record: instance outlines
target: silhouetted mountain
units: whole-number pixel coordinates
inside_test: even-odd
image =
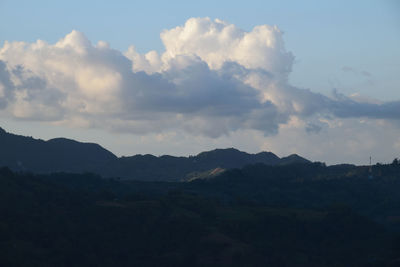
[[[281,158],[277,163],[277,164],[282,165],[288,164],[301,163],[310,163],[310,161],[296,154],[292,154],[286,157]]]
[[[202,173],[219,168],[225,169],[240,168],[249,164],[262,163],[268,165],[274,165],[298,163],[305,163],[309,161],[297,155],[292,155],[281,159],[271,152],[263,152],[255,154],[246,153],[233,148],[223,149],[217,149],[201,153],[196,156],[178,157],[165,155],[158,157],[151,155],[139,155],[118,158],[114,154],[97,144],[80,142],[63,138],[57,138],[46,141],[8,133],[0,128],[0,166],[7,166],[14,170],[32,171],[41,173],[61,171],[78,173],[85,172],[92,172],[107,177],[116,177],[139,180],[178,181],[187,179],[188,174],[196,172]]]
[[[263,163],[269,165],[275,165],[280,163],[280,158],[274,154],[270,152],[263,152],[256,154],[250,154],[238,150],[233,148],[226,149],[216,149],[211,151],[199,153],[195,158],[196,162],[199,166],[204,166],[204,168],[209,169],[208,167],[216,163],[222,168],[228,169],[231,168],[236,168],[250,164],[259,163]]]
[[[0,133],[0,166],[7,166],[13,169],[37,172],[48,172],[63,171],[74,172],[97,171],[101,165],[102,168],[117,160],[116,156],[99,145],[92,143],[83,143],[68,139],[62,138],[58,138],[45,141],[38,139],[11,134],[1,130]]]
[[[188,174],[195,172],[205,172],[219,168],[225,169],[240,168],[249,164],[261,163],[269,165],[276,165],[281,163],[281,159],[271,152],[263,152],[256,154],[249,154],[233,148],[226,149],[217,149],[210,151],[201,153],[196,156],[182,157],[165,156],[157,157],[150,155],[137,155],[129,157],[121,157],[118,162],[118,167],[114,168],[114,175],[122,177],[131,177],[142,180],[159,180],[176,181],[189,179]],[[310,162],[300,156],[297,161],[293,159],[291,163],[302,162]]]

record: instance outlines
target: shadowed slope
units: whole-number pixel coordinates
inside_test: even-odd
[[[255,154],[251,154],[232,148],[214,150],[201,153],[195,156],[183,157],[178,157],[166,155],[158,157],[151,155],[137,155],[119,158],[99,145],[92,143],[84,143],[64,138],[57,138],[46,141],[8,133],[0,128],[0,166],[7,166],[14,170],[18,170],[38,172],[54,172],[59,171],[80,173],[81,172],[92,172],[107,177],[119,177],[125,179],[171,181],[179,181],[188,179],[188,174],[195,172],[204,172],[219,168],[225,169],[240,168],[250,164],[262,163],[268,165],[273,165],[310,162],[296,154],[282,159],[270,152],[263,152]]]

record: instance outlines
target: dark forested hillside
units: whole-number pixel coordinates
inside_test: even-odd
[[[7,133],[3,129],[0,132],[0,166],[7,166],[12,169],[39,172],[70,171],[68,172],[80,172],[105,168],[111,163],[115,161],[117,157],[107,150],[96,144],[90,143],[83,143],[68,139],[62,138],[52,139],[48,141]]]
[[[269,151],[256,154],[249,154],[232,148],[228,149],[218,149],[201,153],[196,156],[184,157],[143,155],[138,155],[119,158],[99,145],[91,143],[83,143],[63,138],[57,138],[46,141],[8,133],[0,128],[0,166],[6,166],[14,170],[47,173],[59,171],[79,173],[84,172],[91,172],[99,174],[105,177],[115,177],[138,180],[179,181],[193,178],[193,173],[207,171],[217,168],[227,169],[232,168],[240,168],[248,164],[261,163],[275,165],[309,161],[305,159],[294,155],[281,159]]]
[[[269,152],[250,154],[233,149],[218,149],[187,157],[140,155],[119,158],[97,144],[83,143],[61,138],[46,141],[10,134],[0,128],[0,165],[8,166],[0,169],[0,266],[7,266],[394,266],[400,266],[400,165],[397,159],[392,163],[369,166],[340,165],[328,166],[322,163],[312,163],[296,154],[281,158]]]
[[[93,174],[76,174],[60,173],[35,175],[27,173],[15,173],[7,168],[0,169],[0,261],[3,266],[397,266],[400,261],[400,195],[400,164],[374,165],[371,174],[369,168],[346,165],[327,167],[321,163],[272,166],[258,164],[223,172],[212,179],[197,179],[191,182],[147,182],[105,179]]]

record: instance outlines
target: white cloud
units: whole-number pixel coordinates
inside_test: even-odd
[[[195,55],[199,57],[208,64],[211,69],[220,69],[225,62],[235,62],[248,69],[255,69],[259,68],[277,75],[287,75],[290,71],[294,58],[292,54],[285,51],[282,36],[282,32],[275,26],[262,25],[254,27],[252,31],[246,32],[233,25],[217,19],[214,21],[208,18],[191,18],[186,22],[184,26],[179,26],[173,29],[165,31],[160,35],[166,49],[163,55],[164,62],[179,55]]]
[[[348,97],[336,92],[330,97],[290,85],[288,79],[295,57],[285,49],[282,33],[276,26],[260,25],[247,32],[227,22],[205,18],[191,18],[184,25],[161,32],[161,38],[166,49],[160,54],[154,50],[142,55],[132,46],[124,53],[113,49],[103,40],[93,46],[82,32],[73,31],[53,45],[40,40],[34,43],[6,42],[0,50],[0,115],[7,118],[50,121],[55,124],[63,124],[75,127],[94,127],[120,132],[128,132],[142,135],[153,134],[159,139],[167,133],[176,132],[216,139],[239,132],[256,131],[265,137],[282,132],[277,136],[284,136],[288,129],[302,130],[302,138],[309,136],[322,136],[325,130],[335,131],[347,123],[347,118],[381,119],[395,121],[400,120],[400,101],[382,102],[355,95]],[[362,145],[354,141],[348,147],[357,147]],[[357,136],[354,126],[351,134]],[[289,139],[296,137],[286,134]],[[343,71],[353,71],[350,67]]]
[[[2,72],[13,78],[13,101],[7,101],[9,107],[3,112],[16,118],[40,120],[52,120],[74,125],[76,121],[90,121],[90,125],[98,127],[106,121],[109,128],[141,133],[163,131],[169,128],[180,127],[188,132],[216,137],[243,128],[258,129],[268,134],[277,132],[280,123],[285,123],[286,116],[278,113],[276,106],[269,101],[261,101],[260,92],[242,81],[235,68],[229,68],[229,64],[235,64],[246,70],[243,66],[237,63],[228,63],[236,58],[220,58],[218,70],[212,67],[216,60],[208,62],[202,59],[206,52],[180,51],[172,47],[170,38],[175,38],[172,33],[179,34],[177,28],[162,34],[166,47],[166,52],[160,57],[154,50],[144,55],[137,54],[132,47],[124,54],[110,48],[107,43],[101,41],[95,47],[81,32],[73,31],[53,45],[40,40],[35,43],[12,43],[6,42],[0,52],[0,59],[8,65]],[[271,39],[269,42],[265,41],[266,57],[273,54],[270,49],[280,50],[274,46],[276,36],[280,32],[275,28],[258,29],[253,33],[247,34],[231,25],[221,22],[212,22],[208,19],[191,19],[187,24],[192,30],[205,31],[204,27],[216,25],[222,29],[214,34],[215,39],[221,34],[227,36],[222,42],[213,53],[217,54],[234,39],[231,28],[243,39],[234,50],[248,42],[250,47],[254,47],[254,41],[246,41],[259,34],[261,39]],[[29,84],[34,78],[43,82],[39,87]],[[44,98],[50,95],[59,96],[53,98],[54,102],[47,103]],[[274,70],[273,65],[270,61],[265,67]],[[204,24],[202,30],[194,24]],[[200,44],[207,42],[199,40]],[[19,73],[15,75],[17,68]]]

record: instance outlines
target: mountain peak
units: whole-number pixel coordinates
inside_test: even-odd
[[[284,165],[284,164],[301,163],[310,163],[310,161],[302,157],[297,154],[291,154],[291,155],[281,158],[281,160],[280,164]]]
[[[230,148],[218,148],[213,150],[207,151],[202,152],[197,155],[198,156],[213,155],[230,154],[244,153],[247,154],[246,152],[243,152],[239,150],[232,147]]]

